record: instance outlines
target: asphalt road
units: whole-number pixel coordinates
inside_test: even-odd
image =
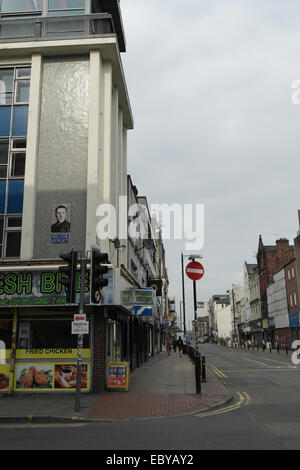
[[[279,356],[275,353],[234,350],[213,345],[202,345],[202,354],[206,356],[208,366],[234,394],[235,400],[221,409],[202,415],[192,415],[173,418],[164,418],[125,422],[104,422],[63,425],[48,425],[0,426],[0,450],[31,449],[61,449],[105,450],[113,452],[119,450],[177,450],[250,449],[275,449],[284,450],[300,448],[300,367],[292,365],[290,356]]]

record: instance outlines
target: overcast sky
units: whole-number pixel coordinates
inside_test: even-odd
[[[156,0],[120,0],[128,51],[122,57],[136,128],[128,134],[128,170],[141,195],[146,195],[150,204],[175,203],[205,204],[205,242],[202,251],[205,276],[197,285],[198,300],[208,300],[211,295],[222,293],[231,288],[233,281],[242,284],[243,261],[254,263],[260,233],[265,244],[274,244],[278,237],[288,237],[292,243],[298,229],[297,211],[300,207],[300,105],[292,104],[292,83],[300,77],[300,4],[298,0]],[[181,277],[180,254],[184,249],[184,241],[166,241],[167,265],[170,280],[169,295],[175,296],[178,313],[181,297]],[[186,280],[187,319],[193,318],[191,281]]]

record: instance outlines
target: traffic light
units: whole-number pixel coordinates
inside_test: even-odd
[[[95,247],[91,247],[91,252],[90,275],[90,304],[99,304],[101,297],[101,289],[108,285],[108,279],[103,278],[103,274],[106,274],[108,271],[108,267],[102,264],[108,262],[108,254],[102,253],[99,249]]]
[[[68,264],[67,266],[63,266],[59,267],[59,271],[65,275],[61,277],[61,284],[65,287],[67,303],[72,304],[76,302],[76,275],[78,256],[78,252],[72,250],[71,252],[65,253],[60,254],[60,258],[67,262]]]

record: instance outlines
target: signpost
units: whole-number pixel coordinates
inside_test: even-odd
[[[199,280],[203,277],[204,273],[204,268],[202,264],[198,262],[194,261],[191,261],[186,267],[186,273],[189,278],[194,281]]]
[[[86,261],[82,256],[81,263],[80,288],[80,299],[79,310],[77,318],[79,322],[77,321],[74,326],[74,332],[76,329],[78,333],[73,334],[78,334],[77,355],[77,366],[76,387],[75,408],[75,412],[80,412],[80,400],[81,386],[82,364],[83,335],[86,330],[86,323],[89,324],[85,320],[86,317],[84,313],[84,286],[86,266]],[[73,329],[73,323],[72,325],[72,331]],[[87,329],[88,331],[88,324]]]
[[[197,306],[196,285],[196,281],[201,279],[204,275],[204,268],[202,264],[195,261],[192,256],[189,258],[193,260],[186,267],[186,273],[189,278],[193,281],[194,308],[195,342],[195,369],[196,391],[197,394],[201,394],[201,356],[199,350],[199,346],[197,330]]]

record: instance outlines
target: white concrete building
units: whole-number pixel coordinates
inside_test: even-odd
[[[228,305],[228,306],[221,308],[217,310],[217,320],[218,336],[219,340],[221,338],[225,340],[230,339],[231,339],[233,335],[232,328],[232,322],[231,305]]]

